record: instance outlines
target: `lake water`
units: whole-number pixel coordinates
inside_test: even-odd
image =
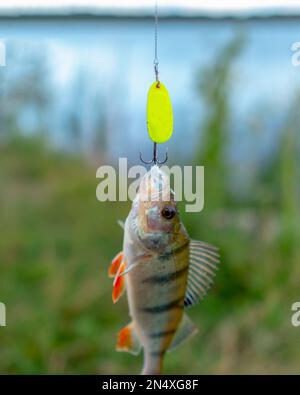
[[[36,19],[0,20],[0,37],[6,40],[8,51],[10,46],[21,45],[24,51],[33,47],[46,53],[49,64],[47,79],[53,90],[53,103],[49,112],[49,125],[52,137],[60,144],[68,144],[66,116],[71,110],[78,115],[83,133],[83,144],[88,150],[93,143],[93,136],[100,118],[106,135],[107,150],[114,159],[120,156],[136,157],[140,147],[148,155],[151,151],[145,124],[145,107],[148,88],[153,81],[153,63],[154,39],[153,21],[145,19],[136,20],[122,19]],[[291,61],[292,53],[291,48],[292,42],[300,41],[299,20],[270,20],[227,21],[191,20],[161,20],[159,26],[159,47],[160,77],[168,88],[173,104],[175,132],[169,144],[170,155],[175,154],[187,159],[192,152],[196,139],[201,131],[201,123],[206,111],[199,93],[198,78],[202,70],[216,60],[222,63],[222,58],[218,57],[222,48],[238,34],[243,33],[246,44],[235,65],[231,95],[232,119],[232,136],[231,153],[237,162],[241,157],[250,156],[251,141],[259,139],[258,153],[262,154],[272,147],[278,126],[283,120],[297,90],[300,86],[300,67],[293,67]],[[265,117],[265,129],[257,136],[251,134],[251,124],[258,116]],[[19,117],[25,129],[34,124],[34,115]],[[8,58],[7,67],[12,69],[16,66]]]

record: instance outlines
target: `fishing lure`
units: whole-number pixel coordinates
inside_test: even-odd
[[[158,18],[158,5],[156,1],[155,12],[155,44],[154,69],[156,80],[151,86],[148,92],[147,109],[147,126],[150,139],[154,142],[153,151],[153,159],[149,161],[145,161],[140,152],[140,158],[143,163],[148,164],[162,164],[166,162],[168,158],[167,152],[164,161],[158,160],[157,147],[157,143],[163,143],[169,140],[173,132],[173,115],[172,106],[168,91],[163,83],[159,79],[159,72],[158,67],[159,63],[158,58],[158,44],[157,40]]]
[[[172,134],[173,130],[173,115],[171,101],[168,92],[166,88],[162,82],[158,81],[153,83],[150,88],[148,93],[147,108],[147,124],[149,136],[153,142],[159,143],[163,143],[169,140]]]
[[[166,352],[172,350],[197,332],[196,328],[186,314],[185,309],[194,305],[205,296],[213,281],[219,262],[219,255],[216,248],[206,243],[190,239],[184,226],[180,220],[174,194],[170,187],[169,177],[158,166],[154,166],[142,178],[139,188],[124,226],[124,236],[123,251],[114,258],[109,269],[109,275],[114,278],[112,297],[115,304],[127,289],[129,310],[132,321],[119,332],[116,347],[117,351],[126,351],[137,355],[143,347],[144,353],[144,365],[142,374],[160,374],[162,370],[163,359]]]
[[[158,80],[158,74],[157,76],[157,81],[152,84],[148,92],[147,109],[147,127],[149,136],[154,143],[153,152],[153,159],[149,161],[145,161],[140,152],[140,158],[143,163],[148,164],[164,164],[168,158],[167,152],[165,158],[162,162],[158,159],[157,148],[157,143],[163,143],[169,140],[173,132],[173,114],[171,101],[167,90],[163,83]]]

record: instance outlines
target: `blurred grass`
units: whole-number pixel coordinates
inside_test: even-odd
[[[81,159],[66,156],[48,149],[41,139],[26,139],[18,137],[1,147],[0,161],[1,190],[0,194],[2,235],[0,243],[1,274],[0,278],[1,300],[7,304],[8,326],[1,331],[0,371],[22,373],[63,372],[110,373],[114,358],[113,352],[114,333],[123,322],[118,316],[123,309],[111,307],[111,284],[106,275],[108,264],[113,254],[121,248],[122,232],[115,220],[124,217],[128,209],[111,203],[98,204],[95,194],[96,182],[95,171]]]
[[[1,274],[0,278],[1,300],[7,304],[8,326],[0,330],[0,373],[137,373],[141,365],[141,358],[114,352],[114,346],[117,330],[128,322],[127,304],[125,298],[113,307],[111,300],[111,283],[106,274],[111,257],[122,247],[122,232],[116,223],[117,218],[125,218],[129,209],[128,204],[98,203],[95,196],[95,169],[79,158],[58,153],[46,147],[42,140],[17,137],[0,147],[1,206],[1,233],[0,246]],[[166,357],[166,373],[299,373],[300,356],[297,351],[298,330],[290,325],[290,306],[299,296],[298,278],[300,270],[279,255],[277,242],[268,234],[268,222],[272,215],[257,208],[252,214],[243,209],[231,210],[229,220],[223,219],[210,212],[202,222],[203,214],[195,214],[199,220],[197,236],[221,246],[223,264],[214,287],[205,301],[188,312],[200,329],[199,336]],[[242,215],[249,215],[256,220],[252,227],[243,227]],[[184,221],[188,227],[193,218],[183,213]]]
[[[0,301],[7,304],[7,327],[0,329],[0,373],[89,373],[116,374],[139,373],[143,358],[115,352],[114,347],[117,331],[129,321],[126,297],[114,306],[111,300],[112,281],[107,277],[107,269],[111,259],[122,247],[122,231],[115,221],[127,217],[130,206],[126,203],[101,203],[96,200],[96,167],[82,156],[59,151],[50,147],[49,142],[39,137],[22,137],[18,132],[0,141],[0,263]],[[241,42],[237,41],[230,44],[218,58],[224,60],[221,67],[217,61],[204,72],[200,88],[209,111],[203,125],[201,141],[193,163],[205,165],[205,209],[202,213],[186,214],[181,204],[182,219],[192,237],[211,242],[221,248],[222,264],[214,286],[205,301],[187,312],[200,329],[198,336],[166,357],[165,373],[220,373],[224,374],[243,373],[300,373],[300,356],[297,350],[300,329],[291,326],[291,304],[300,299],[299,286],[300,267],[299,162],[299,145],[297,135],[300,124],[298,112],[299,97],[295,98],[281,131],[281,138],[272,156],[257,168],[253,184],[249,186],[252,194],[233,193],[230,187],[230,177],[235,178],[235,169],[228,161],[226,153],[229,145],[230,95],[234,72],[234,62],[242,48]]]

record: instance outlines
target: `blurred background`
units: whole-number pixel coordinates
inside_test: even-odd
[[[145,111],[147,91],[153,80],[154,32],[154,1],[32,1],[25,0],[0,5],[0,37],[6,45],[6,67],[0,67],[0,298],[7,308],[7,326],[0,328],[0,372],[25,374],[38,373],[132,374],[139,372],[143,358],[115,352],[114,348],[117,331],[129,321],[126,297],[114,306],[111,300],[112,281],[106,276],[110,260],[122,247],[122,232],[116,221],[126,219],[131,203],[101,203],[96,200],[96,169],[102,164],[117,165],[119,156],[128,157],[130,164],[139,164],[139,149],[148,158],[153,150],[146,131]],[[300,68],[292,65],[292,44],[299,40],[300,1],[245,1],[240,5],[233,1],[177,1],[159,1],[160,14],[158,46],[161,78],[168,88],[173,104],[175,132],[168,145],[170,165],[205,165],[205,209],[200,213],[188,214],[181,210],[182,218],[191,236],[220,246],[222,263],[213,288],[203,302],[188,313],[200,329],[198,336],[166,357],[164,372],[182,374],[300,373],[300,329],[291,325],[291,305],[300,299],[300,229],[299,188]]]

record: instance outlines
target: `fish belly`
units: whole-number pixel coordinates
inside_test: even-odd
[[[162,256],[154,258],[150,260],[145,260],[137,266],[126,276],[128,301],[130,313],[142,345],[146,351],[153,353],[162,354],[167,350],[173,338],[182,318],[183,312],[183,304],[187,283],[189,256],[189,251],[188,247],[176,254],[166,257]]]

